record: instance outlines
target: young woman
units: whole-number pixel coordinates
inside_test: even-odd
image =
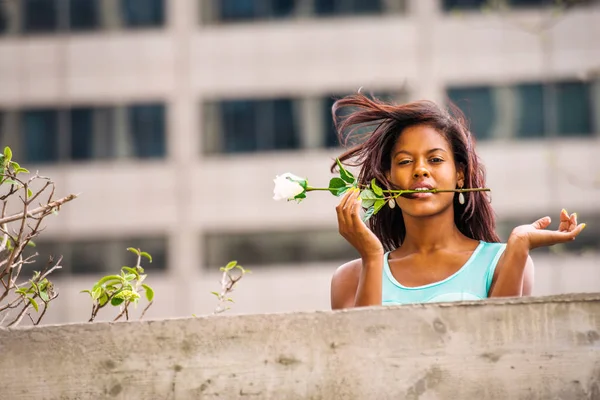
[[[360,217],[361,202],[358,190],[351,190],[344,195],[336,209],[340,234],[357,249],[361,257],[338,267],[331,280],[331,305],[333,309],[376,305],[483,299],[489,297],[530,295],[533,286],[534,266],[528,252],[532,249],[574,240],[586,224],[577,224],[576,215],[561,211],[559,228],[555,231],[547,230],[551,217],[544,217],[529,225],[518,226],[511,233],[506,243],[501,243],[495,231],[495,217],[485,192],[453,193],[422,193],[403,195],[396,199],[397,207],[385,206],[365,224]],[[484,171],[475,152],[474,141],[459,110],[455,109],[450,113],[427,100],[394,106],[359,94],[339,99],[332,108],[339,137],[351,138],[359,128],[372,127],[367,137],[340,157],[346,164],[360,167],[359,183],[366,186],[373,178],[386,190],[478,188],[485,187]]]

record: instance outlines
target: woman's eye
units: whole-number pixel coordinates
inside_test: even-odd
[[[445,161],[441,158],[437,157],[432,157],[430,161],[434,163],[439,163]]]
[[[400,165],[405,165],[411,162],[409,161],[411,160],[402,160],[397,163]]]

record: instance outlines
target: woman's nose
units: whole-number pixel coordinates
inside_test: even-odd
[[[429,171],[426,169],[423,163],[420,163],[415,165],[415,170],[414,168],[413,176],[414,178],[429,177],[430,175]]]

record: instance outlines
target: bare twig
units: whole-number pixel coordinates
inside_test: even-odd
[[[30,211],[26,214],[21,213],[0,219],[0,224],[16,221],[22,218],[26,215],[28,217],[34,217],[40,214],[48,215],[48,212],[54,209],[54,208],[58,208],[62,205],[78,197],[79,195],[71,194],[60,199],[39,207]]]
[[[140,320],[144,317],[146,312],[150,307],[153,303],[153,301],[152,301],[150,302],[149,302],[147,306],[144,309],[139,318]]]

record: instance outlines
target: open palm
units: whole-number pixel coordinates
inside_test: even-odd
[[[530,249],[546,246],[550,246],[555,244],[568,242],[574,240],[585,227],[585,224],[577,224],[577,215],[574,213],[570,215],[563,209],[560,214],[560,222],[558,230],[547,230],[546,228],[551,224],[551,217],[544,217],[531,224],[518,226],[512,231],[511,236],[524,240],[527,242]]]

